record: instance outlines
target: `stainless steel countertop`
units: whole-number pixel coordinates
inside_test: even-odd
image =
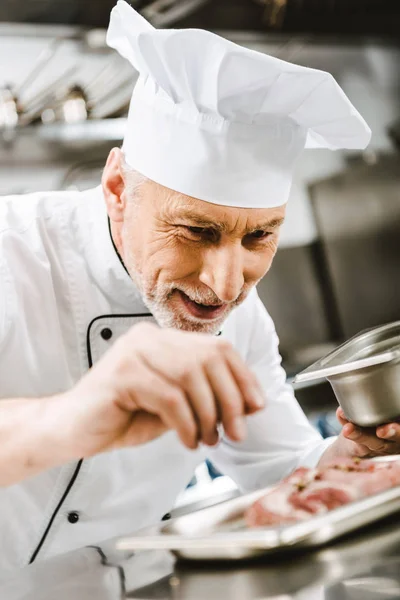
[[[400,514],[395,519],[381,523],[361,533],[314,552],[264,559],[258,562],[224,567],[175,563],[171,555],[164,552],[148,552],[132,556],[120,554],[113,550],[115,544],[111,541],[105,548],[107,559],[95,548],[87,548],[37,563],[10,576],[0,584],[0,598],[10,600],[120,600],[124,598],[134,598],[142,600],[267,600],[392,600],[400,598]]]

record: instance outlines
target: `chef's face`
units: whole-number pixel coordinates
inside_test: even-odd
[[[113,220],[114,212],[107,201],[114,239],[130,274],[139,287],[147,306],[161,326],[208,333],[216,333],[229,313],[244,300],[250,291],[269,269],[277,249],[279,230],[285,214],[285,206],[271,209],[251,209],[226,207],[209,203],[174,192],[151,181],[145,181],[137,191],[134,198],[130,197],[129,186],[123,185],[119,194],[120,209],[118,220]]]

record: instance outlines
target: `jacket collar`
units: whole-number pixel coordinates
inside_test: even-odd
[[[90,276],[95,284],[107,299],[114,312],[127,313],[131,314],[148,312],[139,291],[126,270],[114,246],[110,233],[104,196],[101,186],[82,193],[87,197],[81,199],[79,207],[79,226],[83,240],[83,250]]]

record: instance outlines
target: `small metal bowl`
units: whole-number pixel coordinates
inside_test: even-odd
[[[296,376],[294,383],[326,378],[331,384],[337,399],[348,420],[361,427],[374,427],[386,423],[400,420],[400,320],[362,332],[349,340],[322,359],[318,361]]]

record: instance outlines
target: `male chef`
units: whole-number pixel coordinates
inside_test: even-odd
[[[364,148],[370,140],[369,128],[329,74],[293,65],[240,47],[204,30],[155,30],[123,0],[112,11],[108,42],[133,64],[140,76],[133,94],[123,148],[110,151],[100,187],[84,192],[39,193],[3,198],[0,203],[0,398],[0,566],[2,572],[85,545],[99,545],[102,541],[157,522],[170,510],[198,464],[207,456],[245,492],[275,482],[300,465],[312,466],[336,456],[394,451],[395,443],[359,433],[358,444],[346,439],[358,434],[350,423],[336,440],[321,440],[306,419],[285,380],[272,321],[257,296],[255,285],[267,272],[275,255],[296,159],[305,147]]]

